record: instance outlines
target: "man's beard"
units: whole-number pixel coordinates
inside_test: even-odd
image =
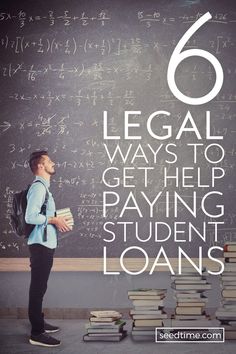
[[[56,173],[55,169],[53,172],[48,172],[51,176],[56,174]]]
[[[56,173],[55,169],[54,171],[50,171],[46,169],[46,171],[50,176],[51,174],[51,176],[55,174]]]

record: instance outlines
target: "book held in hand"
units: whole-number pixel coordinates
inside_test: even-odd
[[[58,209],[56,212],[56,216],[59,216],[67,218],[67,225],[72,229],[73,229],[74,223],[74,219],[71,211],[69,207],[68,208]]]

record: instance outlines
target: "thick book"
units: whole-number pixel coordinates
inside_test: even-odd
[[[163,306],[164,304],[163,300],[133,300],[133,304],[135,307],[138,306]]]
[[[177,292],[175,293],[175,297],[179,299],[179,298],[183,299],[187,299],[189,298],[194,299],[198,299],[203,297],[203,295],[199,292],[184,292],[180,291],[182,292]]]
[[[223,290],[222,292],[222,296],[228,298],[236,298],[236,292],[235,288],[234,290],[230,290],[226,289],[228,290]]]
[[[154,326],[159,327],[163,326],[163,322],[162,319],[136,319],[138,320],[134,320],[134,323],[135,327],[142,326],[147,327]]]
[[[224,252],[236,252],[236,242],[230,242],[226,244],[224,246]]]
[[[140,319],[167,319],[167,314],[165,313],[157,315],[146,314],[144,315],[134,315],[132,316],[133,320]]]
[[[224,271],[223,275],[225,272],[236,272],[236,264],[232,264],[226,263],[224,265]]]
[[[218,317],[224,317],[222,316],[231,317],[236,317],[236,311],[230,310],[232,309],[218,308],[215,314],[217,318]]]
[[[200,315],[204,312],[203,311],[202,307],[176,307],[176,314],[183,314],[181,315],[185,314],[188,315],[186,314]]]

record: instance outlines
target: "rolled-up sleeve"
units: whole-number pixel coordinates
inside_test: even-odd
[[[42,206],[45,200],[46,192],[46,188],[41,184],[43,183],[33,183],[30,188],[27,194],[27,204],[25,216],[25,220],[27,224],[40,225],[45,224],[46,227],[48,220],[48,219],[45,215],[41,214],[40,214]]]

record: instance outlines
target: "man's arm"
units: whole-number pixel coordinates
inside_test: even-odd
[[[30,188],[30,189],[27,196],[27,204],[25,216],[25,220],[27,224],[40,225],[44,224],[46,226],[47,224],[51,224],[55,225],[58,229],[59,231],[63,232],[70,231],[71,227],[68,226],[66,222],[69,219],[62,217],[48,217],[42,214],[41,213],[41,209],[43,204],[45,200],[46,192],[46,188],[40,183],[34,183]]]
[[[41,209],[43,204],[45,200],[46,192],[46,188],[40,183],[34,183],[30,188],[28,193],[27,196],[27,204],[25,216],[25,220],[27,224],[40,225],[45,224],[45,226],[47,222],[47,218],[45,215],[41,214]]]
[[[69,226],[68,226],[66,221],[70,219],[69,218],[61,217],[62,216],[58,216],[56,217],[49,217],[48,220],[48,224],[53,224],[57,227],[59,231],[64,232],[72,230],[73,229]]]

